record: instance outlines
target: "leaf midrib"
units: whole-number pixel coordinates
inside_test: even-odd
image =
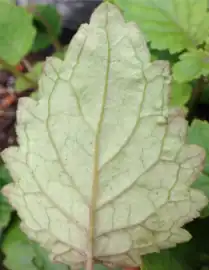
[[[110,61],[111,57],[110,52],[110,44],[108,31],[107,26],[108,28],[108,11],[107,9],[105,28],[104,26],[106,36],[107,44],[107,61],[106,72],[104,89],[103,93],[101,111],[100,116],[97,127],[95,140],[94,147],[93,171],[92,193],[90,206],[89,207],[89,231],[88,235],[89,255],[87,264],[92,264],[93,262],[94,246],[94,240],[96,224],[96,209],[99,190],[99,168],[100,146],[100,136],[102,128],[104,118],[106,99],[107,101],[108,84],[110,68]]]

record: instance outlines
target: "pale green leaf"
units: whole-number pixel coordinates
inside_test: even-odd
[[[124,12],[127,19],[130,20],[136,21],[146,35],[147,39],[151,41],[152,47],[160,50],[167,49],[172,53],[179,52],[186,48],[193,48],[204,41],[207,37],[209,33],[209,15],[207,12],[207,0],[142,0],[114,0]]]
[[[194,188],[198,188],[198,189],[203,191],[204,193],[208,198],[209,200],[209,174],[206,174],[203,170],[203,173],[201,173],[197,180],[193,185]],[[205,217],[209,216],[209,204],[207,204],[207,205],[201,212],[201,217]]]
[[[180,61],[176,63],[173,67],[173,75],[175,80],[179,82],[188,82],[198,78],[203,75],[205,75],[203,76],[209,75],[209,52],[204,51],[200,49],[201,50],[192,50],[181,55],[180,57]]]
[[[114,5],[103,3],[94,11],[89,25],[83,24],[73,39],[63,61],[57,58],[48,59],[39,83],[39,101],[28,98],[20,99],[17,114],[17,130],[19,146],[7,149],[1,154],[15,181],[4,188],[4,193],[16,209],[22,220],[22,229],[33,239],[39,242],[50,251],[53,259],[78,268],[87,266],[87,270],[91,269],[93,261],[120,266],[136,266],[140,264],[142,255],[175,246],[176,244],[190,240],[191,236],[182,226],[197,217],[208,201],[201,191],[189,188],[199,174],[204,158],[204,149],[195,145],[186,145],[187,123],[179,109],[169,110],[170,83],[171,79],[168,62],[162,61],[149,62],[151,57],[144,38],[135,23],[126,24],[120,12]]]
[[[204,122],[199,120],[194,120],[189,130],[188,137],[189,143],[196,144],[197,144],[204,148],[206,152],[206,154],[204,170],[208,175],[209,173],[209,142],[208,144],[209,138],[209,126],[208,122]]]
[[[12,209],[7,200],[1,193],[0,196],[0,233],[2,229],[6,227],[10,220],[11,212]],[[2,165],[0,160],[0,190],[7,184],[10,182],[11,182],[11,180],[10,176],[8,172],[4,166],[3,163]]]
[[[23,56],[27,54],[31,48],[35,34],[35,29],[32,24],[32,16],[22,7],[18,7],[10,3],[0,2],[0,30],[1,28],[0,35],[0,58],[7,62],[8,64],[15,65],[21,60]]]
[[[207,38],[206,36],[204,47],[205,50],[209,51],[209,35]]]
[[[194,120],[189,130],[188,137],[188,142],[191,143],[196,144],[204,148],[206,152],[205,164],[204,168],[196,182],[194,182],[193,187],[197,188],[203,191],[209,199],[209,123],[198,120]],[[206,208],[203,211],[203,216],[208,216],[209,214],[209,203]]]
[[[184,108],[186,107],[184,107],[188,101],[192,93],[192,89],[191,85],[184,83],[178,83],[174,81],[172,84],[171,100],[170,105],[173,106],[178,106]]]

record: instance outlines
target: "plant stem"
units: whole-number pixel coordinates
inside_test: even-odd
[[[22,61],[27,69],[28,72],[31,72],[32,71],[32,67],[30,63],[27,59],[23,58]]]
[[[85,270],[93,270],[94,269],[94,265],[93,260],[92,252],[91,249],[87,257],[86,267]]]
[[[37,88],[37,82],[28,77],[23,73],[17,70],[16,67],[9,64],[7,62],[0,58],[0,64],[2,64],[4,68],[11,72],[16,78],[21,78],[23,79],[29,83],[31,88]]]

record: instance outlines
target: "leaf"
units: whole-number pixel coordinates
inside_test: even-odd
[[[187,103],[190,98],[192,92],[192,88],[191,85],[183,83],[178,83],[174,81],[173,81],[172,85],[171,100],[170,106],[177,106],[185,108],[184,107],[186,103]]]
[[[173,75],[175,80],[181,83],[182,82],[188,82],[198,78],[202,75],[207,76],[205,75],[209,75],[209,53],[200,49],[201,50],[194,50],[185,53],[180,56],[180,61],[176,63],[173,67]]]
[[[34,21],[37,28],[37,33],[32,49],[33,52],[36,52],[47,47],[54,42],[52,41],[57,38],[61,31],[61,19],[60,15],[57,11],[56,7],[52,5],[36,5],[34,10],[33,11],[34,17]]]
[[[197,188],[203,191],[208,198],[209,198],[209,142],[208,144],[209,138],[209,123],[198,120],[194,120],[189,130],[188,135],[188,142],[194,144],[196,144],[204,148],[206,152],[205,166],[198,179],[193,185],[194,188]],[[209,214],[209,203],[206,208],[203,211],[203,216],[208,216]]]
[[[193,185],[193,187],[203,191],[208,198],[209,198],[209,175],[208,175],[203,172],[204,173],[201,173],[198,179]],[[208,217],[209,215],[209,204],[202,210],[201,215],[201,217]]]
[[[195,145],[186,145],[187,123],[181,111],[177,109],[172,110],[168,109],[171,77],[168,63],[163,61],[150,62],[150,55],[143,36],[134,22],[126,24],[120,12],[114,5],[103,3],[92,14],[90,25],[84,24],[73,39],[63,61],[57,58],[49,58],[46,63],[39,84],[39,101],[28,98],[21,98],[19,102],[17,121],[18,147],[11,147],[1,153],[15,182],[5,187],[3,191],[17,211],[22,220],[22,227],[29,237],[40,243],[51,252],[51,257],[57,262],[61,262],[76,268],[85,267],[87,262],[88,270],[94,261],[115,266],[138,266],[141,262],[141,256],[148,253],[157,252],[161,249],[172,247],[179,243],[189,241],[192,236],[181,226],[199,216],[199,211],[209,202],[201,191],[189,188],[198,176],[204,159],[204,149]]]
[[[197,45],[202,43],[209,34],[209,15],[207,11],[207,0],[160,0],[114,0],[124,12],[127,19],[138,23],[148,40],[152,42],[152,47],[161,50],[168,49],[172,53],[179,52],[184,49],[195,48]]]
[[[153,270],[153,268],[156,270],[188,270],[191,268],[182,260],[178,260],[178,256],[175,256],[175,253],[172,248],[171,250],[169,250],[161,251],[161,253],[155,254],[156,253],[152,254],[146,255],[143,260],[143,269],[141,270]]]
[[[198,219],[193,222],[188,224],[186,227],[189,231],[193,237],[188,243],[184,243],[179,245],[175,248],[168,250],[162,251],[158,254],[150,254],[145,256],[143,260],[143,266],[142,270],[154,269],[158,270],[162,269],[164,270],[181,269],[185,270],[200,269],[200,265],[201,266],[207,263],[208,265],[208,258],[205,258],[209,251],[208,231],[208,219]]]
[[[26,73],[26,76],[31,79],[35,81],[38,81],[40,77],[42,71],[43,65],[44,62],[37,62],[39,63],[35,64],[30,72]],[[31,83],[25,80],[24,78],[20,77],[18,78],[17,79],[15,85],[15,90],[16,92],[20,92],[26,89],[31,87]]]
[[[35,30],[32,24],[32,16],[26,12],[24,8],[16,6],[10,3],[0,2],[0,30],[1,28],[0,35],[0,59],[2,59],[11,65],[15,65],[19,63],[23,56],[27,54],[31,48],[35,34]]]
[[[206,122],[205,122],[198,120],[194,120],[189,130],[188,135],[188,139],[189,143],[193,144],[197,144],[205,149],[206,153],[205,165],[204,168],[203,172],[209,174],[209,146],[208,142],[209,136],[209,124]]]
[[[53,55],[53,56],[62,60],[64,60],[65,56],[68,46],[64,46],[66,47],[62,48],[62,51],[56,51]]]
[[[52,264],[49,260],[48,256],[44,249],[37,244],[32,241],[28,240],[27,236],[19,229],[19,223],[15,223],[9,230],[5,236],[2,246],[2,249],[6,257],[4,261],[4,265],[7,269],[12,270],[20,270],[24,269],[31,270],[67,270],[66,266],[58,264]]]
[[[6,227],[10,220],[11,212],[12,208],[11,207],[8,203],[6,198],[1,194],[0,195],[0,230]],[[9,174],[5,167],[1,164],[0,165],[0,190],[7,184],[12,181]]]

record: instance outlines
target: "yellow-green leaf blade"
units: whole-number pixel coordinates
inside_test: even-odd
[[[190,143],[194,143],[205,148],[206,154],[205,165],[203,170],[196,182],[193,185],[194,187],[199,189],[203,191],[207,196],[209,199],[209,146],[208,142],[209,138],[209,123],[198,120],[195,120],[192,124],[189,130],[188,137],[188,142]],[[202,214],[205,216],[209,216],[209,203],[205,209],[204,209]]]
[[[11,65],[16,65],[22,58],[24,56],[28,53],[31,48],[35,34],[35,30],[32,24],[32,16],[22,7],[18,7],[13,4],[4,2],[0,2],[0,30],[1,28],[0,37],[0,59],[2,59],[6,62]]]
[[[200,49],[201,50],[192,50],[188,52],[184,53],[180,56],[180,61],[173,65],[173,75],[175,80],[181,83],[192,81],[192,80],[197,79],[202,76],[207,76],[209,73],[209,53]]]
[[[152,47],[160,50],[167,49],[172,53],[179,52],[186,48],[193,48],[204,41],[207,37],[209,33],[209,16],[207,10],[207,0],[159,0],[114,0],[124,12],[127,19],[136,21],[143,31],[147,38],[152,43]]]

